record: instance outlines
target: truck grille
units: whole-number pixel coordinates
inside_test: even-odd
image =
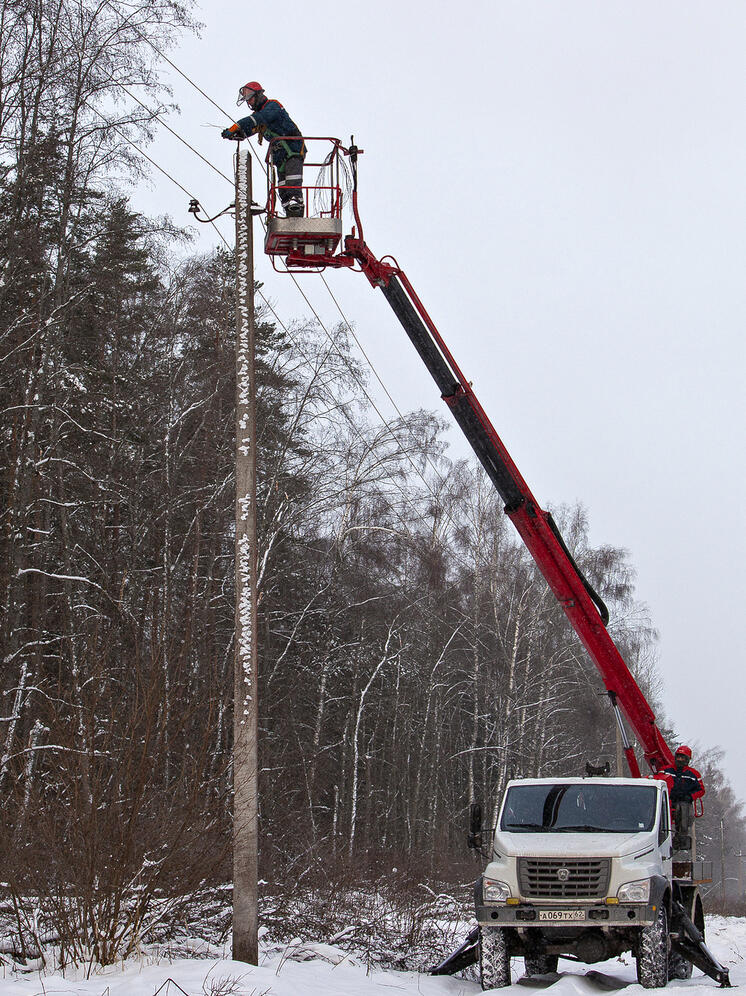
[[[563,899],[600,898],[605,896],[610,877],[610,858],[572,859],[548,858],[520,858],[518,862],[519,883],[521,895],[525,897]]]

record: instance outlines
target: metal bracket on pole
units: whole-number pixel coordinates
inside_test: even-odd
[[[188,212],[192,214],[197,222],[208,224],[229,213],[235,211],[235,202],[229,205],[216,215],[210,218],[202,218],[198,217],[199,212],[204,210],[197,199],[193,197],[190,201]],[[251,216],[256,216],[266,213],[266,207],[263,207],[251,200],[250,209]]]

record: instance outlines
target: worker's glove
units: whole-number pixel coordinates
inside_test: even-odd
[[[231,140],[239,141],[245,138],[243,131],[239,129],[235,130],[231,130],[230,128],[225,128],[221,133],[222,138],[226,139]]]

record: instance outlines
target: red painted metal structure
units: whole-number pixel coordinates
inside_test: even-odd
[[[653,772],[673,764],[673,756],[657,725],[652,711],[606,627],[609,618],[605,607],[580,571],[549,514],[540,507],[433,322],[402,269],[392,257],[377,258],[365,243],[357,203],[357,158],[361,151],[352,142],[347,149],[336,139],[327,139],[333,148],[324,161],[329,166],[342,155],[349,157],[353,178],[352,207],[355,224],[339,252],[320,250],[317,234],[312,231],[314,219],[284,219],[277,217],[276,181],[270,168],[268,195],[268,220],[276,235],[268,234],[265,249],[270,256],[283,255],[288,270],[316,271],[329,267],[359,268],[373,286],[381,289],[437,384],[443,398],[505,502],[505,510],[540,569],[602,677],[622,732],[625,753],[632,776],[640,777],[639,765],[627,737],[619,710],[623,713],[641,743],[645,758]],[[330,190],[330,218],[341,220],[342,194],[340,186]],[[303,187],[304,199],[309,206],[312,187]],[[277,238],[287,228],[288,238]],[[309,242],[304,240],[304,222]]]

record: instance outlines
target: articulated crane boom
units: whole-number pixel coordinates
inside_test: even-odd
[[[551,515],[540,507],[403,270],[392,257],[377,258],[365,243],[357,203],[357,150],[353,140],[347,149],[335,138],[304,138],[310,152],[319,142],[332,147],[315,163],[328,181],[299,189],[305,202],[306,218],[278,216],[278,184],[272,165],[272,147],[281,137],[269,142],[266,252],[274,262],[282,256],[289,271],[316,272],[327,267],[358,269],[382,292],[431,375],[441,395],[504,502],[509,516],[601,675],[617,719],[632,779],[600,779],[598,790],[572,779],[510,781],[502,809],[507,811],[509,793],[548,791],[540,826],[531,821],[526,826],[547,834],[510,834],[511,822],[494,827],[493,857],[475,888],[476,926],[459,949],[432,970],[432,974],[451,974],[479,960],[483,990],[510,984],[510,956],[523,955],[528,974],[544,974],[561,954],[591,963],[631,950],[637,961],[639,982],[647,988],[657,988],[671,978],[688,978],[693,964],[724,986],[730,985],[728,973],[704,943],[704,912],[693,868],[693,837],[674,833],[669,818],[669,798],[663,782],[644,783],[622,717],[634,730],[651,771],[657,773],[675,761],[659,729],[654,714],[607,629],[608,611],[573,559]],[[565,797],[577,789],[578,808],[596,793],[612,792],[611,799],[654,797],[654,817],[621,813],[622,833],[615,824],[566,826],[559,852],[548,843]],[[352,168],[352,206],[356,226],[342,242],[342,194],[340,182],[342,156],[348,157]],[[481,847],[481,807],[472,806],[471,846]],[[601,883],[608,868],[605,884],[589,886],[590,868]],[[534,853],[520,849],[541,836]],[[632,866],[626,848],[640,846]]]
[[[673,757],[655,722],[655,716],[606,628],[608,611],[579,569],[563,540],[551,515],[540,507],[478,400],[470,384],[458,366],[402,270],[367,258],[368,250],[364,243],[351,245],[349,239],[345,247],[353,253],[373,284],[379,286],[439,388],[442,397],[505,503],[505,512],[511,520],[602,676],[613,706],[621,709],[643,746],[645,758],[654,772],[673,763]],[[639,777],[640,769],[621,722],[625,751],[631,774]]]
[[[270,178],[266,250],[271,256],[284,255],[289,269],[306,271],[358,265],[373,287],[380,288],[432,377],[462,431],[504,501],[505,510],[548,583],[602,677],[619,724],[630,774],[640,776],[640,769],[620,715],[620,709],[641,743],[646,761],[654,773],[673,763],[673,756],[655,722],[655,716],[607,629],[608,610],[581,572],[565,544],[550,513],[540,507],[403,270],[391,257],[377,258],[365,243],[357,203],[357,157],[361,152],[353,144],[346,150],[336,139],[305,139],[306,143],[331,142],[334,149],[319,165],[332,167],[330,187],[302,188],[308,204],[310,191],[329,191],[330,209],[320,218],[287,219],[276,216],[276,189]],[[357,228],[345,238],[343,251],[333,254],[341,235],[341,195],[338,183],[338,158],[341,153],[350,157],[353,176],[352,206]]]

